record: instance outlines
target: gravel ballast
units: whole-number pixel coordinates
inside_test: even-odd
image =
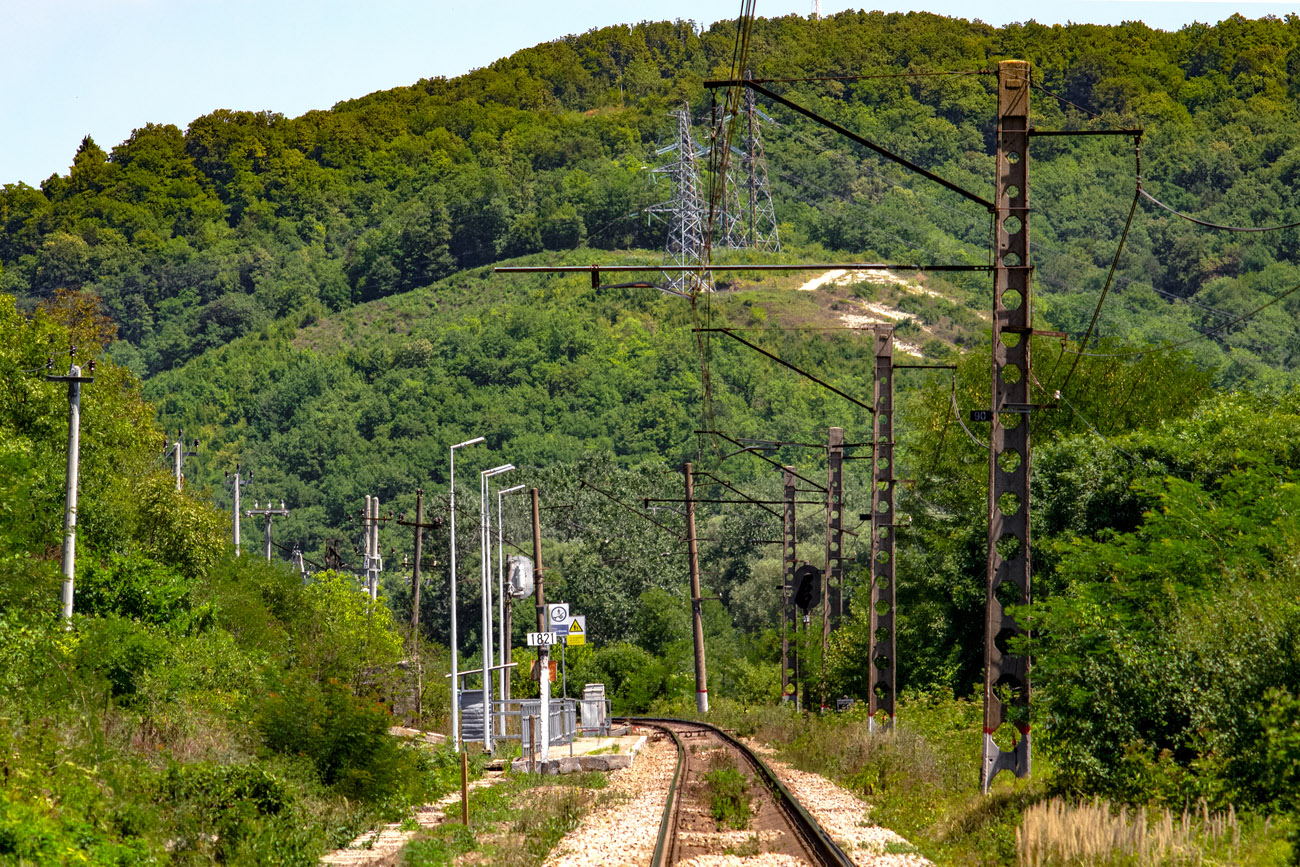
[[[871,824],[868,817],[870,806],[851,793],[822,776],[801,771],[775,759],[773,751],[759,744],[748,742],[755,751],[763,755],[764,761],[775,772],[782,782],[859,867],[923,867],[932,863],[920,855],[903,851],[913,848],[906,839],[890,829]]]
[[[619,802],[587,816],[580,826],[562,839],[545,863],[545,867],[644,867],[650,863],[676,760],[676,748],[669,739],[656,739],[638,754],[631,767],[611,772],[607,791],[620,796]]]

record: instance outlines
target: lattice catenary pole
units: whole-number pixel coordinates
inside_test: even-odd
[[[886,713],[885,728],[892,726],[895,715],[896,665],[895,616],[895,482],[893,416],[893,327],[877,326],[874,330],[875,360],[871,516],[871,583],[869,697],[870,727],[875,729],[877,713]]]
[[[986,794],[996,773],[1007,769],[1020,778],[1029,775],[1031,766],[1029,657],[1008,653],[1006,640],[1024,631],[1005,610],[1006,604],[1029,604],[1031,568],[1029,500],[1030,456],[1029,403],[1031,317],[1027,185],[1030,71],[1026,61],[1001,61],[998,70],[998,116],[995,212],[996,259],[992,335],[992,427],[990,441],[990,476],[985,649],[985,688],[984,737],[981,767],[981,788]],[[1008,722],[1019,732],[1012,749],[1004,752],[995,741],[994,734]]]
[[[826,707],[826,658],[830,632],[838,626],[842,613],[842,588],[841,584],[843,559],[842,532],[843,471],[844,440],[842,428],[834,427],[829,429],[828,442],[828,476],[826,510],[826,558],[822,586],[822,604],[821,669],[820,705]]]
[[[795,661],[797,657],[797,641],[792,647],[791,630],[797,633],[798,610],[794,600],[795,587],[794,576],[797,565],[795,503],[796,493],[796,478],[793,467],[787,465],[783,470],[784,504],[782,546],[782,702],[797,701],[797,682],[793,676]]]

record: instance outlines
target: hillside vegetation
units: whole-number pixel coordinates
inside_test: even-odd
[[[547,595],[587,615],[593,645],[567,653],[569,683],[604,682],[618,712],[684,710],[694,694],[682,519],[683,461],[698,469],[704,608],[711,692],[739,727],[773,720],[779,687],[779,519],[736,495],[778,501],[780,463],[824,479],[826,428],[846,429],[850,599],[868,587],[869,412],[713,329],[724,327],[860,400],[872,394],[871,332],[845,326],[889,308],[906,351],[956,368],[898,371],[898,673],[921,740],[978,736],[969,698],[982,681],[988,478],[987,428],[965,419],[988,402],[988,275],[903,273],[904,285],[860,273],[804,293],[805,276],[734,272],[694,303],[645,288],[592,287],[589,276],[496,275],[491,265],[659,262],[665,228],[645,212],[671,194],[646,171],[673,132],[669,112],[687,103],[698,122],[710,113],[704,79],[729,75],[733,28],[676,22],[609,28],[540,45],[453,80],[431,79],[291,119],[270,112],[216,111],[181,129],[147,124],[109,152],[87,138],[67,174],[0,192],[0,358],[8,372],[0,399],[0,738],[0,860],[29,864],[81,855],[99,863],[310,863],[327,844],[446,787],[449,757],[402,748],[384,732],[395,716],[433,729],[447,724],[443,677],[450,622],[448,524],[426,534],[421,620],[427,696],[417,719],[402,668],[410,609],[410,529],[385,523],[381,605],[368,608],[356,591],[358,516],[366,494],[409,521],[421,487],[428,517],[448,517],[448,445],[485,435],[457,456],[460,653],[481,653],[477,472],[509,460],[520,468],[497,481],[540,488]],[[1071,337],[1033,337],[1035,399],[1058,406],[1033,415],[1034,601],[1031,610],[1037,781],[980,801],[972,774],[917,774],[907,758],[861,746],[831,721],[782,723],[810,765],[880,798],[898,792],[928,806],[897,813],[908,833],[953,863],[1013,863],[1018,810],[1051,794],[1174,808],[1199,801],[1246,815],[1276,864],[1300,806],[1300,601],[1296,589],[1300,409],[1292,354],[1300,350],[1297,232],[1223,233],[1139,203],[1093,343],[1078,353],[1134,198],[1135,153],[1128,137],[1036,139],[1030,160],[1037,323]],[[1035,65],[1034,125],[1060,129],[1142,128],[1142,183],[1155,197],[1206,222],[1254,227],[1299,221],[1300,18],[1227,21],[1165,33],[1142,26],[994,27],[924,14],[845,13],[816,22],[794,17],[756,22],[750,54],[755,77],[890,76],[774,85],[795,100],[985,196],[992,187],[995,62],[1017,56]],[[989,222],[977,207],[770,104],[763,132],[784,251],[718,250],[718,261],[987,263]],[[100,365],[85,394],[78,614],[68,632],[56,619],[65,433],[63,389],[41,380],[48,355],[62,368],[70,342]],[[245,499],[287,503],[274,538],[321,566],[333,539],[344,563],[305,583],[284,564],[230,556],[228,470],[254,470]],[[867,608],[854,603],[828,650],[802,648],[813,695],[866,697]],[[811,488],[798,506],[799,559],[824,563],[824,508]],[[201,443],[178,494],[159,456],[176,427]],[[506,548],[532,552],[523,496],[503,500]],[[515,607],[516,645],[534,617],[524,600]],[[534,690],[522,650],[515,694]],[[927,805],[962,801],[960,821]],[[245,520],[245,554],[261,538]]]

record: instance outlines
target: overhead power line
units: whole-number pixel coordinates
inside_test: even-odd
[[[1217,230],[1246,233],[1254,233],[1276,231],[1300,227],[1300,221],[1279,225],[1259,227],[1248,227],[1218,224],[1202,220],[1177,210],[1155,198],[1139,185],[1139,194],[1157,206],[1183,219],[1201,226]]]
[[[1230,321],[1205,332],[1198,332],[1196,336],[1175,343],[1157,347],[1110,353],[1099,353],[1087,352],[1080,349],[1068,349],[1064,351],[1078,355],[1097,358],[1117,358],[1134,357],[1174,350],[1195,342],[1212,337],[1218,333],[1249,319],[1271,306],[1281,301],[1300,290],[1299,283],[1250,311]]]

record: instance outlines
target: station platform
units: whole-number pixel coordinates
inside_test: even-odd
[[[537,760],[537,772],[544,774],[564,774],[587,771],[609,771],[630,767],[636,754],[645,747],[648,738],[643,734],[633,734],[626,730],[615,730],[607,737],[578,737],[570,744],[551,747],[547,761]],[[512,760],[510,771],[527,773],[530,769],[528,756]]]

